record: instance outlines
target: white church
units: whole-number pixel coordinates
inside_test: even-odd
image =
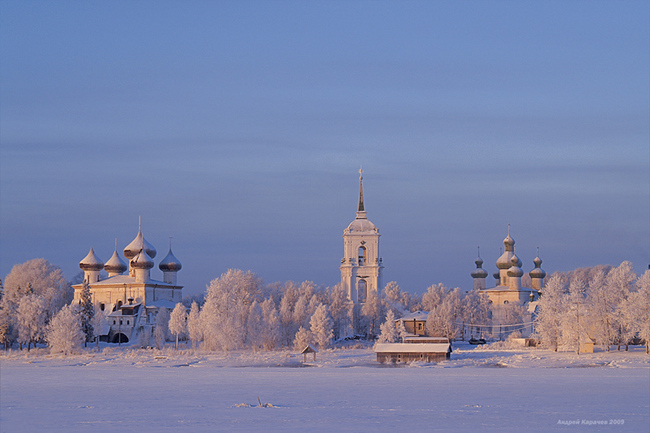
[[[508,234],[503,241],[504,247],[504,252],[496,261],[498,272],[494,273],[495,286],[486,288],[488,273],[482,267],[483,261],[480,256],[475,260],[476,268],[471,274],[474,281],[473,288],[483,295],[487,296],[492,306],[493,327],[498,326],[503,322],[503,312],[505,307],[512,303],[524,306],[527,312],[524,321],[531,324],[536,303],[542,290],[546,273],[541,267],[542,261],[539,257],[539,247],[537,252],[537,256],[533,261],[535,267],[529,273],[531,283],[529,288],[522,286],[522,277],[524,273],[522,269],[522,262],[515,252],[515,242],[510,233],[510,227],[508,224]],[[522,326],[520,330],[522,334],[529,334],[533,329],[529,326]]]
[[[85,283],[89,286],[93,302],[100,310],[109,312],[107,326],[99,332],[101,339],[112,342],[128,342],[140,332],[151,332],[155,321],[155,317],[161,307],[171,309],[182,300],[182,287],[177,282],[177,272],[181,270],[182,264],[173,254],[170,246],[168,254],[161,261],[158,266],[163,273],[162,280],[152,279],[151,270],[155,264],[153,260],[158,252],[142,235],[140,226],[137,236],[123,251],[124,256],[128,261],[128,265],[120,257],[116,248],[111,258],[104,264],[91,247],[89,254],[78,264],[84,272],[84,282],[73,286],[74,290],[74,302],[79,302]],[[108,278],[100,278],[102,269],[108,273]]]

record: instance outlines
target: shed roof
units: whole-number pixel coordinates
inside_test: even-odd
[[[318,351],[319,350],[315,349],[311,344],[307,346],[301,351],[301,354],[312,353],[318,353]]]
[[[377,343],[374,349],[376,353],[446,353],[450,351],[450,345],[447,343],[423,343],[419,344],[399,343]]]

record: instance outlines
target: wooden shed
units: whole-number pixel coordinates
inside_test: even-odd
[[[317,360],[316,359],[316,353],[318,352],[311,344],[307,346],[301,351],[301,354],[303,354],[303,362],[306,362],[307,354],[312,353],[313,355],[313,361]]]
[[[377,343],[375,346],[375,351],[377,355],[377,361],[381,363],[403,363],[415,361],[430,362],[443,361],[449,359],[452,349],[448,339],[438,339],[441,340],[446,340],[446,342],[421,342],[413,341],[401,343]]]

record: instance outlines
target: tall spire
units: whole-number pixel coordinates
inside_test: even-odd
[[[363,191],[363,171],[361,166],[359,172],[360,176],[359,178],[360,182],[359,203],[358,208],[358,212],[365,212],[364,202]]]

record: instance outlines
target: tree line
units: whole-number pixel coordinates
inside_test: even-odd
[[[232,269],[210,282],[204,295],[187,298],[170,312],[160,308],[153,331],[139,331],[138,343],[143,347],[162,347],[169,340],[190,340],[194,349],[213,351],[244,349],[269,350],[285,347],[304,348],[308,343],[323,348],[344,337],[397,341],[406,331],[395,326],[396,320],[411,312],[422,311],[427,313],[426,327],[429,335],[445,336],[451,339],[482,334],[491,326],[493,308],[486,297],[473,290],[463,293],[459,288],[450,289],[441,284],[433,284],[421,297],[405,291],[395,282],[389,282],[380,293],[371,292],[360,309],[355,310],[342,286],[322,287],[309,281],[265,284],[255,273]],[[572,350],[589,336],[599,344],[626,344],[633,336],[649,341],[648,272],[637,278],[628,261],[616,268],[603,266],[566,273],[557,273],[548,278],[537,306],[534,333],[544,347],[566,347]],[[0,340],[6,348],[16,344],[28,349],[36,343],[47,343],[54,352],[69,353],[95,339],[105,325],[107,312],[93,306],[89,288],[85,284],[79,304],[71,305],[73,291],[59,269],[43,259],[35,259],[13,268],[0,291]],[[522,305],[512,304],[501,306],[500,321],[504,324],[518,324],[528,317]],[[353,328],[360,334],[352,336]]]

